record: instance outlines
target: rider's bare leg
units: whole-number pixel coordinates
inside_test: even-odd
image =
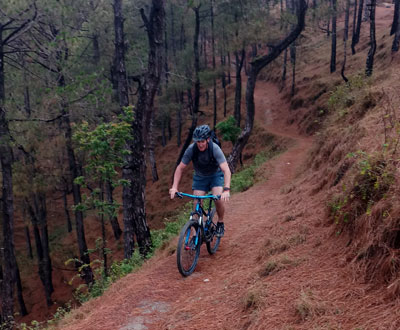
[[[193,195],[200,196],[204,196],[208,193],[205,191],[197,190],[193,190]],[[194,206],[193,210],[195,210],[196,205],[197,201],[195,200],[194,199],[193,208]],[[201,200],[201,205],[203,205],[202,201]]]
[[[220,200],[216,200],[218,201],[215,201],[216,207],[216,211],[218,215],[218,220],[219,222],[223,222],[224,221],[224,217],[225,209],[224,202]],[[223,187],[217,186],[219,187],[213,187],[212,190],[212,194],[215,195],[221,195],[223,191]]]

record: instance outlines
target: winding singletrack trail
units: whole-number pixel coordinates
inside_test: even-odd
[[[273,84],[264,82],[257,82],[256,96],[256,121],[274,135],[290,138],[294,141],[287,151],[271,160],[263,167],[268,178],[242,193],[233,195],[226,211],[226,232],[218,251],[214,256],[209,256],[203,244],[198,266],[189,278],[183,278],[176,268],[176,254],[157,256],[137,273],[129,275],[116,283],[101,297],[90,301],[74,312],[63,322],[62,329],[108,330],[113,329],[129,330],[158,329],[354,329],[361,325],[365,329],[396,329],[396,325],[385,323],[386,305],[383,297],[376,296],[372,288],[356,279],[352,270],[347,264],[340,239],[334,236],[330,227],[324,225],[325,207],[316,195],[310,195],[314,183],[312,173],[308,177],[299,174],[311,148],[312,138],[297,135],[296,127],[286,125],[289,108]],[[279,266],[268,273],[272,263]],[[383,327],[374,327],[379,323]]]

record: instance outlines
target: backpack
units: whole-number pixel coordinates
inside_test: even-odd
[[[210,164],[213,162],[217,162],[216,161],[213,155],[213,143],[217,144],[221,149],[221,143],[218,138],[214,130],[211,130],[210,135],[210,140],[208,144],[208,148],[207,149],[209,154]],[[197,161],[199,153],[199,150],[196,143],[194,143],[193,148],[193,155],[192,159],[193,161]]]

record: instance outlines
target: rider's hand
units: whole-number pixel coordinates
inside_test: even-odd
[[[221,196],[221,200],[224,201],[229,201],[230,196],[230,192],[229,191],[225,191],[223,192],[222,192]]]
[[[169,191],[170,197],[172,199],[174,199],[176,192],[178,192],[178,191],[177,189],[172,187]]]

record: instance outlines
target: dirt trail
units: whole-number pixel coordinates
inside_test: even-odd
[[[294,127],[285,125],[289,107],[281,98],[276,87],[270,83],[258,82],[255,96],[257,122],[274,134],[292,138],[294,143],[286,152],[271,160],[265,168],[268,173],[268,180],[260,183],[245,192],[232,196],[226,214],[226,234],[216,255],[209,256],[204,245],[196,271],[189,278],[182,278],[176,267],[176,255],[160,256],[143,267],[138,273],[129,275],[115,284],[100,298],[89,302],[72,314],[63,329],[108,329],[134,330],[153,329],[356,329],[396,329],[400,325],[385,322],[388,313],[400,313],[400,309],[388,303],[371,288],[357,279],[345,259],[344,244],[332,235],[332,228],[323,225],[325,203],[309,193],[313,186],[313,177],[302,177],[297,174],[307,156],[312,140],[298,135]],[[274,262],[276,267],[268,274]]]

